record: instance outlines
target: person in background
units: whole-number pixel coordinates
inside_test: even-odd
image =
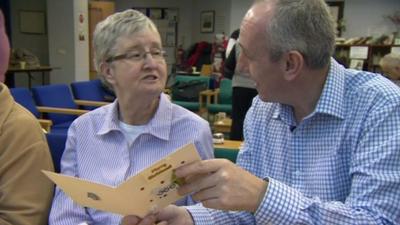
[[[399,86],[400,86],[400,54],[392,53],[390,53],[381,58],[381,59],[379,63],[383,73],[389,77],[393,82]]]
[[[208,122],[191,112],[181,107],[171,103],[163,92],[167,77],[167,70],[164,52],[159,32],[153,22],[147,17],[138,11],[130,9],[125,11],[113,14],[97,25],[94,33],[93,46],[95,54],[95,64],[103,82],[107,82],[113,89],[117,98],[113,103],[92,111],[81,116],[74,121],[69,130],[65,150],[61,160],[61,173],[72,176],[112,186],[117,186],[134,175],[181,147],[189,143],[194,143],[200,155],[204,159],[213,158],[213,148],[211,131]],[[89,224],[106,225],[120,224],[121,215],[114,214],[90,208],[85,208],[74,203],[71,198],[57,188],[50,215],[49,223],[60,225],[87,223]],[[188,205],[194,203],[190,196],[177,201],[176,205]],[[133,202],[130,204],[141,204],[141,202]]]
[[[5,225],[42,225],[47,223],[48,216],[54,187],[51,181],[47,179],[41,170],[54,171],[52,160],[45,136],[38,121],[33,115],[20,105],[14,101],[7,86],[3,83],[5,79],[5,75],[9,61],[10,48],[4,25],[4,17],[0,10],[0,224]]]
[[[200,201],[199,205],[183,207],[169,206],[142,219],[134,216],[124,217],[123,224],[149,224],[155,221],[171,225],[195,225],[310,224],[352,224],[375,225],[400,224],[400,126],[400,89],[381,75],[369,72],[346,69],[332,58],[335,41],[335,27],[325,0],[257,0],[251,7],[242,22],[239,43],[242,48],[238,66],[255,81],[258,94],[246,116],[244,127],[245,144],[238,154],[237,165],[222,159],[205,160],[188,164],[176,169],[176,176],[185,179],[186,183],[178,190],[180,194],[192,193],[194,199]]]
[[[225,54],[225,58],[228,58],[234,46],[237,42],[238,37],[239,39],[240,29],[237,29],[235,30],[231,33],[229,40],[228,38],[228,41]]]
[[[243,124],[245,116],[247,112],[251,105],[253,98],[257,95],[257,91],[255,88],[255,83],[249,78],[248,74],[244,74],[237,69],[236,65],[240,55],[241,50],[240,46],[236,40],[225,62],[224,67],[224,77],[232,80],[232,124],[229,137],[232,140],[243,140]],[[229,43],[231,43],[234,38],[239,39],[239,30],[237,30],[232,33]]]

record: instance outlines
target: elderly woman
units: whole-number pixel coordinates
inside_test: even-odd
[[[381,58],[381,59],[379,63],[383,73],[393,82],[399,86],[400,86],[400,54],[392,53],[390,53]]]
[[[128,10],[112,15],[97,25],[94,36],[95,65],[102,77],[103,82],[112,87],[117,97],[113,103],[90,112],[76,119],[69,130],[66,146],[61,163],[61,173],[113,186],[117,186],[124,181],[183,145],[193,142],[199,151],[200,156],[204,159],[213,157],[213,149],[211,131],[207,122],[195,114],[170,102],[166,95],[162,93],[167,77],[167,70],[160,35],[154,23],[140,12],[133,10]],[[58,225],[87,223],[92,224],[119,224],[122,216],[77,205],[58,188],[53,201],[49,223]],[[177,205],[186,205],[194,203],[190,197],[178,200]],[[132,202],[132,204],[141,204],[141,202]]]

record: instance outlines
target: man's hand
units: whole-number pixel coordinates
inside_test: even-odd
[[[188,211],[184,208],[173,205],[169,205],[160,211],[157,215],[157,225],[194,225],[194,223],[191,216]]]
[[[162,225],[193,225],[194,223],[192,220],[191,216],[188,211],[184,208],[173,205],[169,205],[160,211],[153,214],[147,216],[142,219],[138,217],[134,216],[125,216],[122,221],[121,225],[155,225],[153,224]]]
[[[245,170],[237,166],[228,160],[224,159],[213,159],[209,160],[206,160],[194,162],[181,167],[177,168],[175,172],[176,176],[185,178],[186,184],[178,189],[178,193],[182,195],[193,193],[192,196],[194,200],[202,202],[205,207],[224,210],[242,210],[250,212],[255,212],[261,202],[267,188],[268,183]]]

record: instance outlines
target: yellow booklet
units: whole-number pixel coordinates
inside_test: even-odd
[[[177,189],[182,182],[174,176],[174,169],[191,162],[201,160],[194,144],[188,144],[177,150],[124,182],[117,187],[113,187],[88,181],[83,179],[78,178],[55,173],[48,171],[41,171],[77,203],[85,207],[88,207],[123,215],[134,215],[142,217],[156,209],[160,209],[178,200],[183,197],[177,193]]]

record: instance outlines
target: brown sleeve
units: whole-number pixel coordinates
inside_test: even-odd
[[[47,224],[48,216],[52,198],[54,186],[42,173],[41,170],[54,170],[47,142],[39,124],[35,118],[23,109],[16,105],[4,124],[1,128],[0,133],[0,224],[37,225]]]

